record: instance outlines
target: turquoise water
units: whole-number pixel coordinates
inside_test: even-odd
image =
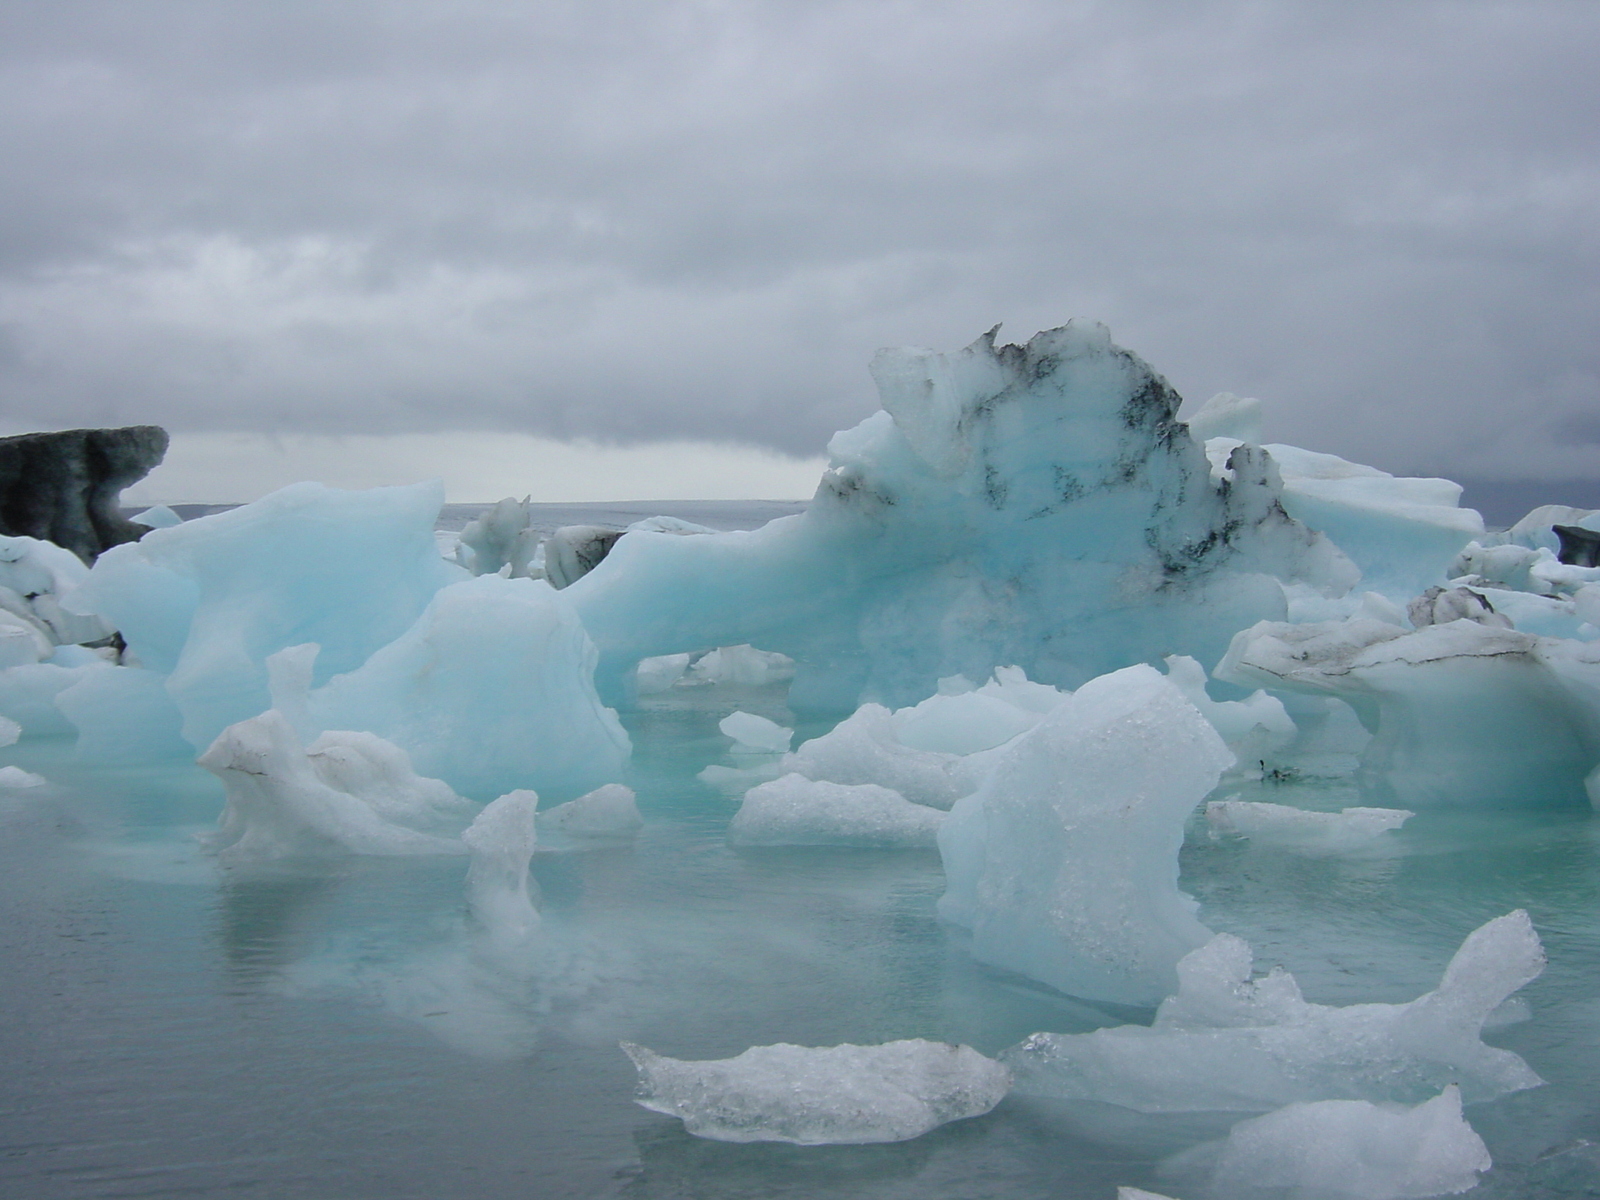
[[[633,1070],[615,1044],[625,1037],[681,1058],[722,1057],[775,1040],[813,1044],[923,1037],[963,1041],[991,1054],[1038,1029],[1077,1031],[1150,1015],[1091,1006],[975,964],[933,913],[943,880],[935,854],[805,849],[733,852],[722,837],[737,802],[696,780],[701,766],[728,761],[715,721],[738,706],[786,720],[781,690],[697,689],[669,693],[629,719],[644,832],[633,846],[536,857],[550,943],[532,980],[512,979],[471,955],[462,895],[462,860],[348,860],[220,871],[192,841],[220,810],[221,787],[196,767],[107,772],[79,765],[66,744],[26,743],[6,755],[54,782],[0,799],[0,924],[4,1021],[0,1021],[0,1195],[22,1197],[869,1197],[1112,1197],[1118,1183],[1198,1196],[1159,1165],[1168,1155],[1224,1133],[1237,1116],[1146,1117],[1101,1105],[1010,1098],[991,1114],[896,1146],[807,1148],[709,1143],[632,1104]],[[1240,933],[1257,947],[1259,968],[1282,962],[1314,1001],[1406,1000],[1431,987],[1463,935],[1492,916],[1526,906],[1546,943],[1551,967],[1525,993],[1533,1015],[1488,1037],[1526,1057],[1549,1086],[1467,1110],[1498,1164],[1475,1195],[1536,1198],[1600,1193],[1600,952],[1600,854],[1591,817],[1521,813],[1417,816],[1376,856],[1312,860],[1191,829],[1182,876],[1212,928]],[[1263,786],[1261,798],[1325,808],[1353,802],[1344,792]]]

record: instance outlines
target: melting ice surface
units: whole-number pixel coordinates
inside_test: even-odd
[[[834,440],[832,467],[803,513],[690,506],[664,514],[501,504],[455,541],[429,485],[351,494],[305,484],[230,514],[161,526],[86,571],[18,538],[0,550],[0,890],[2,1191],[5,1195],[1022,1197],[1384,1195],[1572,1196],[1600,1190],[1600,872],[1590,798],[1600,792],[1600,574],[1557,559],[1552,525],[1600,521],[1564,510],[1488,535],[1445,480],[1409,480],[1259,438],[1253,403],[1224,396],[1183,425],[1166,383],[1097,329],[1067,328],[1018,346],[887,353],[875,365],[885,411]],[[649,1112],[619,1041],[641,1049]],[[114,625],[128,650],[91,644]]]

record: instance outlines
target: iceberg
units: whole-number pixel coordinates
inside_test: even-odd
[[[466,576],[463,570],[438,558],[431,527],[443,501],[443,486],[435,483],[352,492],[301,482],[245,506],[160,529],[102,553],[85,580],[63,599],[64,608],[101,617],[124,636],[132,663],[167,677],[165,687],[182,717],[182,737],[197,750],[208,748],[222,730],[265,711],[271,705],[265,660],[279,650],[308,642],[320,645],[316,683],[361,666],[375,651],[395,640],[415,622],[438,590]]]
[[[1495,919],[1469,934],[1446,968],[1438,988],[1408,1003],[1328,1006],[1305,1002],[1293,977],[1279,969],[1252,981],[1252,953],[1243,939],[1221,933],[1178,964],[1179,991],[1161,1004],[1152,1026],[1120,1026],[1071,1035],[1038,1033],[1000,1056],[1016,1072],[1018,1092],[1095,1100],[1145,1112],[1261,1111],[1292,1103],[1335,1099],[1410,1102],[1457,1082],[1469,1100],[1480,1101],[1541,1085],[1542,1079],[1515,1053],[1483,1044],[1480,1033],[1493,1010],[1544,970],[1544,953],[1527,914],[1520,910]]]
[[[1300,1103],[1236,1124],[1220,1148],[1210,1184],[1216,1195],[1238,1195],[1248,1189],[1291,1188],[1356,1200],[1397,1200],[1459,1194],[1474,1188],[1493,1164],[1486,1145],[1463,1117],[1460,1091],[1452,1084],[1434,1098],[1407,1110],[1348,1099]]]
[[[985,962],[1023,973],[1077,997],[1128,1004],[1153,1004],[1174,991],[1179,960],[1211,937],[1194,915],[1194,903],[1178,890],[1178,856],[1186,820],[1234,760],[1218,734],[1171,680],[1142,664],[1092,680],[1004,750],[980,790],[956,803],[938,835],[948,883],[938,911],[944,919],[972,929],[972,953]]]
[[[785,1142],[803,1145],[856,1144],[904,1141],[947,1123],[986,1114],[1004,1098],[1010,1086],[1010,1071],[969,1047],[916,1039],[873,1045],[810,1047],[785,1044],[752,1047],[732,1059],[683,1062],[631,1043],[621,1044],[639,1072],[638,1104],[653,1111],[681,1118],[687,1131],[698,1136],[727,1142]]]
[[[307,718],[316,729],[365,729],[403,748],[422,773],[443,779],[459,793],[481,799],[528,787],[550,794],[575,796],[621,777],[632,746],[615,713],[602,705],[593,687],[594,647],[564,599],[543,581],[485,575],[449,585],[435,594],[413,624],[355,669],[335,677],[305,697]]]
[[[291,856],[348,853],[371,855],[462,854],[467,848],[458,840],[430,835],[385,819],[365,799],[324,782],[289,721],[275,709],[225,729],[197,761],[223,781],[227,802],[216,830],[201,839],[207,850],[227,860],[271,859]]]
[[[937,809],[910,803],[898,793],[874,784],[850,785],[811,780],[795,772],[749,789],[727,832],[729,841],[738,845],[819,845],[935,847],[937,831],[947,814]]]
[[[941,677],[987,678],[999,666],[1016,664],[1040,682],[1067,688],[1128,664],[1180,653],[1215,662],[1235,630],[1286,613],[1282,580],[1299,580],[1336,595],[1349,589],[1359,572],[1335,546],[1283,511],[1277,468],[1260,448],[1243,445],[1231,456],[1230,479],[1213,481],[1205,452],[1177,418],[1178,397],[1163,380],[1098,326],[1071,325],[1037,335],[1025,346],[998,346],[990,332],[956,355],[915,350],[883,351],[872,364],[884,409],[830,443],[831,462],[807,511],[755,530],[686,537],[640,530],[624,534],[567,592],[599,650],[602,695],[622,698],[641,659],[745,643],[796,659],[790,706],[839,710],[867,701],[904,706],[933,694]]]
[[[1364,781],[1375,794],[1392,797],[1407,808],[1443,805],[1517,806],[1588,802],[1584,780],[1600,760],[1600,645],[1535,636],[1466,616],[1412,630],[1366,618],[1302,624],[1262,623],[1237,634],[1215,677],[1241,685],[1335,697],[1351,706],[1374,736],[1361,756]]]

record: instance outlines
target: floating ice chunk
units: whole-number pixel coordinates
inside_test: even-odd
[[[75,610],[99,614],[121,632],[139,665],[169,676],[166,687],[184,717],[183,736],[197,749],[208,747],[225,727],[259,714],[270,706],[265,658],[283,648],[309,642],[320,644],[316,683],[352,670],[408,629],[440,588],[464,576],[460,568],[438,558],[432,528],[444,496],[439,483],[351,492],[300,482],[246,506],[161,529],[102,553],[83,584],[63,600]]]
[[[182,523],[183,518],[167,505],[155,505],[129,518],[131,522],[151,529],[168,528]]]
[[[1290,1188],[1360,1200],[1392,1200],[1460,1194],[1477,1186],[1479,1176],[1493,1165],[1487,1147],[1463,1117],[1460,1091],[1451,1084],[1433,1099],[1408,1109],[1353,1100],[1333,1100],[1295,1104],[1236,1125],[1222,1144],[1211,1183],[1218,1195],[1236,1195],[1247,1189]]]
[[[668,515],[655,515],[632,523],[627,527],[626,532],[662,533],[680,535],[712,534],[718,531],[710,527]]]
[[[328,785],[359,798],[383,818],[409,824],[424,823],[464,809],[467,803],[443,781],[417,775],[404,749],[374,734],[362,731],[334,730],[323,732],[306,750],[316,775]]]
[[[545,582],[485,575],[441,589],[413,626],[354,671],[335,678],[308,698],[309,717],[316,728],[369,730],[405,749],[420,773],[445,780],[456,791],[472,797],[493,796],[530,784],[551,792],[579,793],[619,778],[630,751],[629,739],[613,712],[600,704],[592,683],[595,650],[566,601]]]
[[[789,751],[794,731],[758,715],[736,710],[719,722],[719,730],[734,741],[736,753],[784,754]]]
[[[529,498],[520,501],[508,496],[466,525],[461,532],[456,551],[456,560],[476,575],[498,574],[507,568],[508,577],[522,578],[531,576],[530,565],[539,547],[539,534],[531,525]]]
[[[460,841],[427,835],[385,820],[360,798],[331,786],[319,778],[292,726],[276,709],[226,728],[197,762],[222,780],[228,797],[216,831],[201,838],[208,850],[230,858],[269,858],[335,851],[374,855],[459,854],[466,850]]]
[[[43,785],[48,782],[44,777],[27,771],[22,768],[12,765],[0,767],[0,788],[11,789],[25,789]]]
[[[22,732],[22,727],[19,723],[0,715],[0,747],[13,745],[20,739]]]
[[[1398,828],[1414,814],[1407,810],[1367,807],[1347,807],[1338,812],[1317,812],[1281,805],[1231,798],[1206,804],[1205,814],[1214,832],[1242,835],[1258,841],[1281,845],[1306,854],[1341,854],[1371,846],[1383,833]]]
[[[568,526],[556,530],[544,541],[545,576],[554,588],[564,589],[591,571],[604,560],[623,534],[621,530],[597,526]]]
[[[644,824],[637,806],[634,790],[623,785],[609,784],[568,802],[539,813],[539,822],[542,828],[581,837],[598,838],[632,838]]]
[[[636,687],[640,695],[655,694],[668,691],[683,678],[693,657],[689,652],[646,658],[640,661],[637,668]]]
[[[696,776],[701,782],[727,793],[742,793],[759,784],[773,780],[786,773],[782,763],[759,759],[751,759],[754,765],[747,767],[732,767],[714,763],[706,766]]]
[[[1483,1024],[1504,1000],[1543,971],[1544,954],[1527,914],[1520,910],[1489,922],[1469,935],[1451,960],[1438,987],[1409,1003],[1327,1006],[1305,1002],[1293,977],[1279,969],[1252,981],[1250,946],[1238,938],[1222,933],[1178,964],[1179,991],[1160,1006],[1153,1026],[1123,1026],[1074,1035],[1037,1033],[1001,1056],[1018,1074],[1018,1091],[1069,1098],[1092,1099],[1146,1112],[1260,1111],[1299,1101],[1342,1099],[1414,1101],[1451,1082],[1459,1082],[1470,1100],[1486,1100],[1543,1082],[1518,1055],[1481,1042]]]
[[[688,1133],[729,1142],[775,1141],[806,1145],[883,1143],[906,1140],[953,1121],[979,1116],[995,1108],[1010,1086],[1009,1070],[969,1047],[916,1039],[873,1045],[842,1045],[816,1048],[785,1044],[754,1047],[729,1060],[679,1061],[627,1042],[621,1044],[639,1071],[638,1103],[650,1110],[681,1118]]]
[[[827,734],[803,743],[799,749],[782,758],[782,771],[842,784],[875,784],[894,790],[912,803],[948,810],[959,798],[972,792],[981,778],[971,763],[959,755],[913,749],[900,743],[894,715],[882,705],[865,704]]]
[[[467,876],[467,893],[473,913],[497,944],[509,948],[527,940],[541,924],[537,906],[537,885],[530,879],[529,864],[537,844],[537,793],[526,789],[510,792],[487,805],[460,837],[472,854]]]
[[[847,785],[815,780],[793,773],[750,789],[727,831],[730,842],[746,845],[826,845],[934,847],[938,828],[946,816],[943,811],[908,802],[897,792],[872,784]]]
[[[1210,937],[1176,883],[1185,821],[1234,760],[1216,732],[1170,680],[1142,664],[1091,681],[1003,751],[983,788],[957,803],[938,835],[949,887],[938,908],[945,919],[973,928],[973,954],[987,962],[1027,974],[1073,995],[1130,1004],[1152,1004],[1175,990],[1177,961]]]
[[[697,683],[764,686],[793,678],[795,662],[786,655],[757,649],[747,644],[719,647],[694,660],[689,670],[690,680]]]
[[[1583,802],[1582,780],[1600,757],[1600,646],[1549,638],[1461,619],[1408,632],[1383,623],[1359,619],[1300,626],[1264,623],[1238,634],[1215,675],[1241,685],[1335,696],[1351,705],[1374,736],[1362,755],[1362,767],[1371,786],[1387,792],[1403,806],[1480,804],[1507,805]]]

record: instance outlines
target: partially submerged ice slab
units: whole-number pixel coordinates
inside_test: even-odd
[[[1010,1086],[1010,1071],[969,1047],[916,1039],[869,1045],[811,1047],[783,1044],[755,1047],[727,1060],[686,1061],[669,1058],[632,1043],[621,1044],[639,1071],[638,1103],[650,1110],[681,1118],[688,1132],[705,1138],[733,1142],[775,1141],[806,1145],[879,1143],[908,1140],[946,1123],[987,1114],[1005,1096]]]
[[[1336,594],[1348,589],[1359,573],[1331,543],[1284,513],[1276,469],[1260,448],[1243,445],[1231,459],[1231,479],[1214,482],[1203,450],[1177,418],[1178,396],[1143,361],[1112,343],[1104,327],[1071,325],[1037,335],[1025,346],[996,346],[992,332],[955,355],[915,350],[882,351],[872,366],[885,410],[831,441],[832,462],[807,512],[752,531],[685,537],[632,531],[567,591],[600,650],[603,688],[621,695],[640,659],[744,642],[789,655],[799,663],[790,703],[838,709],[868,698],[902,706],[933,694],[941,677],[986,678],[998,665],[1019,664],[1036,680],[1069,687],[1126,664],[1178,652],[1215,662],[1235,629],[1286,612],[1280,578],[1303,580]]]
[[[727,832],[730,842],[742,845],[839,845],[873,847],[934,847],[939,826],[947,815],[941,810],[911,803],[895,791],[873,784],[847,785],[815,780],[793,773],[749,789]]]
[[[1492,1164],[1488,1148],[1463,1117],[1460,1090],[1451,1084],[1436,1097],[1409,1109],[1348,1100],[1301,1103],[1235,1125],[1219,1149],[1210,1184],[1215,1195],[1231,1196],[1257,1189],[1293,1189],[1354,1200],[1398,1200],[1459,1194],[1473,1189]]]
[[[372,803],[325,781],[288,720],[276,710],[271,710],[225,729],[197,762],[222,780],[228,798],[217,829],[202,840],[208,850],[230,859],[242,860],[339,853],[392,856],[466,853],[467,847],[457,840],[430,835],[381,816]],[[348,762],[338,768],[345,777],[354,773]]]
[[[1333,1099],[1414,1102],[1450,1083],[1459,1083],[1468,1100],[1481,1101],[1541,1084],[1539,1076],[1517,1054],[1482,1043],[1481,1032],[1492,1011],[1543,971],[1545,956],[1527,914],[1519,910],[1489,922],[1469,935],[1450,962],[1437,988],[1408,1003],[1329,1006],[1305,1002],[1293,977],[1279,969],[1252,981],[1250,946],[1236,936],[1220,934],[1178,964],[1178,993],[1162,1004],[1152,1026],[1120,1026],[1078,1035],[1037,1033],[1001,1056],[1016,1072],[1018,1092],[1106,1102],[1145,1112],[1261,1111],[1296,1102]]]
[[[1072,995],[1127,1004],[1153,1004],[1175,990],[1179,959],[1208,940],[1210,933],[1194,916],[1194,903],[1178,890],[1178,855],[1189,816],[1234,760],[1217,733],[1168,678],[1142,664],[1090,681],[1005,750],[981,789],[957,802],[938,834],[949,887],[938,908],[942,917],[973,930],[972,951],[983,961],[1031,976]]]
[[[1305,624],[1262,623],[1238,633],[1215,675],[1235,684],[1335,697],[1350,705],[1374,735],[1361,757],[1365,781],[1374,792],[1410,807],[1447,804],[1542,805],[1588,802],[1584,779],[1600,760],[1600,645],[1537,636],[1466,617],[1411,630],[1382,621],[1360,618]]]
[[[1367,807],[1347,807],[1337,812],[1311,811],[1284,805],[1242,800],[1235,797],[1207,803],[1204,816],[1215,834],[1232,834],[1313,856],[1343,854],[1372,847],[1385,833],[1399,828],[1414,814],[1408,810]]]

